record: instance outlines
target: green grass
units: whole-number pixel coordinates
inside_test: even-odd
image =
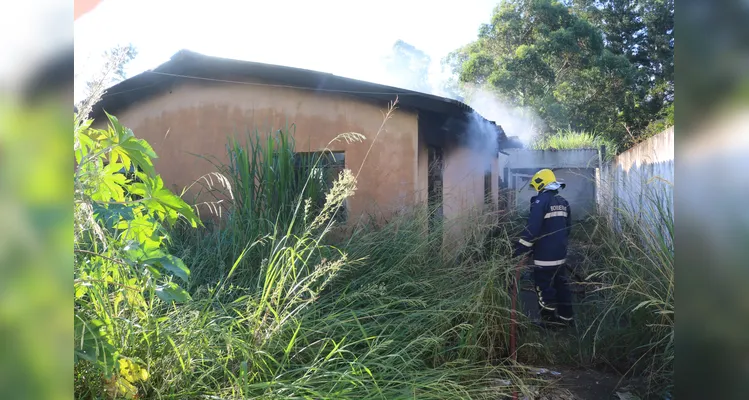
[[[627,371],[645,377],[650,391],[660,392],[672,390],[674,351],[674,250],[673,246],[674,220],[670,209],[663,206],[664,191],[655,189],[648,193],[647,212],[642,213],[631,210],[618,210],[619,222],[613,227],[611,221],[604,219],[590,232],[590,242],[596,246],[592,260],[593,265],[591,277],[601,282],[598,288],[602,295],[599,314],[587,333],[594,338],[594,352],[601,352],[610,360],[622,360],[629,367]]]
[[[534,150],[548,150],[552,149],[559,150],[582,149],[599,149],[601,145],[606,145],[606,159],[612,159],[617,153],[617,147],[615,143],[600,136],[585,132],[580,132],[569,130],[560,131],[555,134],[539,138],[531,143],[530,148]]]
[[[656,189],[648,193],[644,213],[629,209],[615,210],[616,221],[608,216],[598,215],[573,226],[572,251],[577,252],[580,263],[576,267],[586,291],[585,295],[578,296],[575,308],[577,326],[574,335],[542,335],[532,332],[526,339],[543,344],[529,354],[526,360],[536,359],[549,363],[609,371],[640,382],[642,394],[662,398],[665,393],[673,393],[674,329],[674,283],[673,216],[670,210],[663,206],[665,191]]]
[[[112,321],[113,345],[121,359],[132,360],[147,370],[150,377],[136,385],[141,398],[336,398],[345,399],[451,398],[493,399],[509,396],[513,387],[524,391],[523,368],[508,361],[509,299],[507,289],[511,266],[508,241],[490,257],[482,255],[477,241],[466,242],[451,255],[440,251],[444,234],[440,231],[426,232],[429,215],[417,208],[376,228],[357,225],[344,242],[332,243],[331,235],[337,228],[334,215],[342,201],[356,191],[356,178],[348,171],[339,177],[322,207],[315,210],[312,199],[300,194],[300,180],[288,170],[294,145],[284,130],[264,142],[255,138],[243,144],[232,142],[228,148],[231,164],[219,168],[232,188],[233,207],[222,224],[196,229],[182,227],[170,232],[170,251],[191,267],[190,290],[193,299],[183,304],[167,304],[152,296],[135,306],[125,297],[111,295],[108,283],[87,292],[100,294],[94,299],[79,299],[84,312]],[[106,383],[98,371],[83,360],[76,365],[76,398],[106,398]],[[114,285],[126,285],[133,271],[124,266]],[[514,381],[513,386],[496,384],[498,379]],[[473,221],[459,221],[482,231]]]
[[[107,283],[88,293],[99,293],[78,311],[110,320],[119,356],[143,364],[150,376],[137,384],[142,399],[235,399],[246,398],[323,399],[492,399],[509,397],[513,388],[525,393],[536,378],[509,360],[510,288],[516,260],[511,259],[511,242],[523,222],[504,214],[499,225],[491,226],[471,216],[445,223],[444,230],[450,231],[453,223],[471,227],[455,250],[443,251],[443,230],[427,232],[429,213],[416,207],[383,224],[352,226],[343,241],[332,239],[338,227],[334,216],[342,201],[356,192],[356,179],[350,172],[340,176],[323,206],[315,208],[312,174],[298,175],[293,167],[293,133],[285,129],[269,135],[250,134],[245,142],[229,142],[229,165],[216,165],[230,191],[218,197],[230,199],[232,208],[219,224],[195,229],[183,227],[170,231],[170,253],[183,259],[192,271],[189,289],[193,299],[183,304],[167,304],[150,295],[140,304],[129,304],[129,297],[112,295]],[[613,365],[630,375],[649,376],[653,391],[669,389],[673,358],[673,253],[666,243],[674,225],[651,233],[645,224],[625,224],[619,231],[599,217],[586,227],[577,226],[575,236],[585,241],[585,268],[593,281],[590,298],[578,306],[578,337],[544,337],[520,315],[518,361],[531,365],[558,362],[588,366]],[[75,398],[107,398],[101,373],[84,361],[76,364]],[[125,266],[114,284],[126,286],[135,272]],[[493,226],[494,240],[489,247],[483,236]],[[512,385],[498,384],[499,380],[511,380]],[[340,140],[358,141],[355,135]]]

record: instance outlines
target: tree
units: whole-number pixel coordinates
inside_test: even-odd
[[[455,66],[461,82],[480,85],[496,92],[506,101],[515,106],[531,108],[542,118],[551,132],[567,129],[591,132],[602,135],[617,142],[625,142],[634,138],[633,129],[636,122],[637,95],[634,91],[637,71],[624,55],[614,53],[606,47],[603,33],[582,16],[573,12],[567,5],[551,0],[508,0],[496,8],[490,23],[482,26],[477,40],[450,55],[446,61]]]
[[[651,110],[660,120],[673,121],[674,81],[674,0],[643,0],[641,12],[646,31],[646,37],[644,45],[647,56],[647,62],[643,63],[651,81],[648,93],[651,105]]]
[[[429,68],[431,63],[431,59],[426,53],[410,44],[398,39],[392,47],[392,54],[386,59],[386,71],[394,81],[395,86],[426,93],[432,93],[432,88],[429,82]]]
[[[569,0],[565,3],[576,13],[580,15],[603,31],[606,48],[615,54],[622,54],[633,64],[637,71],[636,81],[638,102],[634,118],[638,120],[634,125],[641,129],[645,127],[646,134],[656,133],[673,118],[674,81],[674,0]]]

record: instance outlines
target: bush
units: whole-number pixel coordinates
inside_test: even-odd
[[[134,137],[132,131],[122,126],[115,117],[108,115],[108,129],[90,129],[91,121],[77,121],[74,137],[76,167],[74,171],[74,236],[74,290],[75,294],[74,341],[77,394],[94,396],[135,397],[139,386],[149,379],[149,357],[131,344],[152,341],[153,327],[158,325],[156,317],[176,303],[189,301],[190,297],[183,287],[188,282],[190,271],[181,260],[166,251],[167,236],[165,229],[181,218],[194,228],[199,224],[192,208],[164,187],[161,178],[155,173],[151,159],[157,157],[147,142]]]
[[[553,135],[540,137],[531,143],[530,148],[534,150],[548,150],[552,149],[557,150],[582,149],[599,149],[601,145],[606,145],[606,150],[605,159],[609,160],[616,156],[618,148],[614,142],[599,136],[585,132],[578,132],[570,130],[560,131]]]

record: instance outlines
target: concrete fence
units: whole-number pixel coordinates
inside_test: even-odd
[[[500,169],[503,173],[502,179],[511,207],[522,213],[529,211],[531,197],[537,194],[529,185],[530,178],[540,169],[548,168],[553,170],[558,180],[565,183],[567,187],[561,192],[570,204],[573,220],[581,220],[596,212],[596,171],[599,167],[601,162],[598,149],[578,149],[576,150],[509,150],[507,155],[500,156]]]
[[[673,221],[674,147],[674,129],[672,127],[618,155],[613,161],[602,166],[597,173],[597,192],[596,201],[599,212],[611,217],[616,224],[620,224],[622,215],[634,219],[636,223],[648,223],[662,228],[664,215]]]
[[[623,214],[637,223],[651,223],[663,228],[663,216],[673,219],[674,147],[674,131],[672,127],[620,154],[613,161],[603,162],[601,149],[557,150],[510,150],[507,155],[500,155],[499,162],[503,188],[507,194],[509,205],[522,213],[528,210],[530,197],[536,194],[528,185],[529,178],[541,168],[553,169],[557,178],[568,185],[563,194],[570,203],[574,220],[581,220],[595,213],[607,215],[619,226]]]

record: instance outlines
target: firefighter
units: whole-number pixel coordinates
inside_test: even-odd
[[[566,269],[566,262],[568,239],[571,229],[571,212],[569,204],[559,193],[559,189],[565,188],[565,184],[557,182],[554,172],[549,169],[542,169],[533,176],[530,182],[531,187],[539,193],[530,200],[530,215],[521,237],[516,244],[514,257],[531,253],[534,262],[533,276],[541,315],[542,323],[562,324],[573,325],[572,295]]]

